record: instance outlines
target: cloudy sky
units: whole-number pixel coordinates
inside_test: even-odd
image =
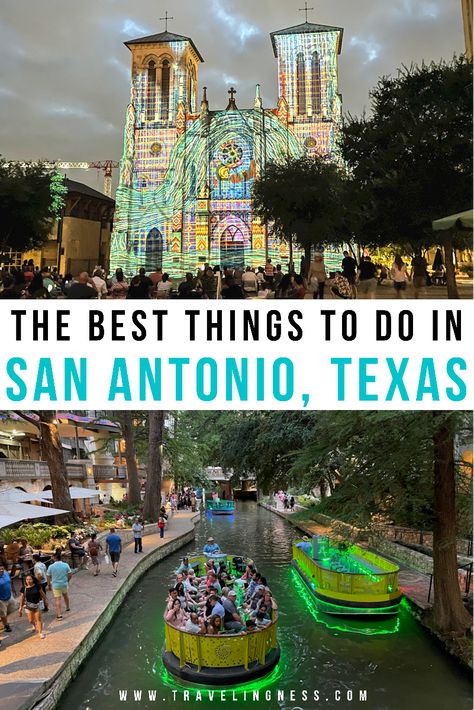
[[[170,24],[170,30],[192,37],[205,60],[200,72],[199,85],[208,85],[211,109],[224,108],[227,102],[227,90],[231,83],[238,89],[237,102],[240,108],[252,106],[255,83],[261,82],[265,106],[275,106],[277,97],[277,73],[269,33],[304,21],[304,14],[297,11],[305,4],[302,0],[199,0],[79,0],[0,0],[0,153],[10,159],[58,158],[72,161],[117,160],[121,157],[124,114],[129,94],[129,50],[122,44],[126,40],[162,31],[164,23],[159,20],[167,8],[174,19]],[[380,75],[393,73],[402,64],[450,57],[464,51],[461,0],[312,0],[310,18],[314,22],[345,27],[340,77],[345,111],[358,114],[368,107],[368,92]],[[73,171],[69,176],[101,190],[102,178],[94,172]]]

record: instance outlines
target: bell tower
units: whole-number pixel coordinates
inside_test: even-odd
[[[342,120],[342,98],[339,92],[338,71],[338,58],[342,50],[343,28],[313,23],[308,21],[309,9],[306,2],[304,23],[272,33],[271,37],[274,53],[278,61],[279,95],[280,105],[287,107],[288,120],[295,133],[302,141],[307,151],[328,155],[332,155],[335,145],[333,138]]]

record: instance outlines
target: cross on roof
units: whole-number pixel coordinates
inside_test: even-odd
[[[227,108],[227,110],[237,110],[237,108],[235,100],[235,94],[238,92],[232,86],[228,92],[229,96],[230,94],[229,102]]]
[[[314,10],[313,6],[312,8],[308,8],[308,3],[306,0],[305,4],[305,8],[302,8],[298,10],[301,12],[305,12],[305,21],[307,24],[308,20],[308,13],[309,11],[313,11]]]
[[[168,11],[165,12],[165,17],[158,18],[161,20],[159,21],[165,21],[165,30],[167,33],[168,29],[168,21],[170,20],[174,20],[174,17],[172,17],[168,15]]]

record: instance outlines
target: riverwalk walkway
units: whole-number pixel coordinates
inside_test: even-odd
[[[430,576],[407,566],[392,558],[384,553],[383,556],[398,565],[400,570],[399,575],[399,582],[400,588],[405,596],[417,607],[423,611],[431,608],[434,594],[432,590],[430,602],[428,601],[430,582]],[[331,529],[326,526],[312,521],[302,522],[298,520],[291,520],[293,513],[288,510],[277,508],[266,503],[265,507],[288,520],[288,522],[309,535],[327,535]]]
[[[20,618],[17,611],[9,617],[12,633],[0,632],[0,710],[26,710],[33,707],[42,709],[53,708],[69,681],[112,619],[114,614],[142,574],[154,564],[194,539],[194,524],[200,517],[199,513],[180,512],[171,517],[163,539],[152,529],[152,534],[146,534],[143,539],[143,553],[135,554],[130,532],[117,530],[123,537],[124,545],[117,578],[113,578],[111,566],[102,561],[100,574],[94,578],[92,569],[80,571],[73,575],[70,585],[71,612],[63,612],[63,620],[56,620],[52,592],[47,593],[51,610],[43,615],[45,640],[32,633],[26,615]]]

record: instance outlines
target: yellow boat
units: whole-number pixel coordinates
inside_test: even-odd
[[[314,536],[313,541],[297,540],[293,544],[293,555],[292,564],[315,597],[318,608],[323,612],[328,614],[359,619],[368,617],[382,619],[388,618],[398,614],[402,596],[398,582],[399,567],[376,554],[358,546],[329,541],[326,537]]]
[[[188,682],[200,685],[225,686],[242,684],[268,675],[279,662],[280,650],[277,638],[278,612],[274,611],[270,624],[257,630],[244,633],[225,633],[217,635],[208,635],[196,634],[182,630],[173,626],[165,620],[165,644],[162,655],[164,665],[171,674]],[[226,555],[227,567],[230,573],[237,578],[242,577],[247,561],[238,556]],[[189,563],[198,573],[203,573],[207,559],[205,555],[189,557]]]

